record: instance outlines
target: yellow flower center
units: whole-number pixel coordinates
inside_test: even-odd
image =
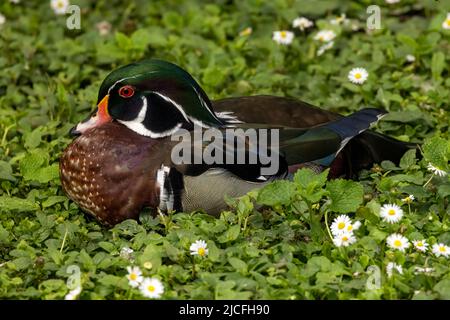
[[[281,38],[286,38],[287,36],[287,32],[285,31],[281,31],[280,34]]]
[[[446,25],[450,27],[450,19],[446,19],[445,24],[446,22]]]
[[[150,292],[154,292],[155,291],[155,287],[153,285],[149,285],[147,288],[148,291]]]
[[[363,76],[359,73],[356,73],[355,76],[356,79],[359,79]]]
[[[137,279],[137,274],[133,273],[131,274],[130,275],[130,279],[134,281]]]
[[[340,222],[338,225],[338,229],[344,229],[345,227],[345,223],[344,222]]]
[[[393,243],[395,247],[401,247],[402,243],[401,241],[397,239],[398,240],[393,241],[395,242]]]
[[[59,8],[63,8],[64,7],[64,3],[62,1],[58,1],[57,3],[57,7]]]
[[[198,253],[200,256],[204,256],[206,252],[204,248],[203,249],[202,247],[198,249]]]
[[[319,36],[319,40],[322,41],[324,41],[324,36],[320,35],[322,36]]]
[[[446,252],[446,248],[444,246],[440,246],[442,247],[439,247],[439,251],[442,252]]]
[[[353,227],[354,226],[350,225],[347,227],[347,231],[352,231]]]
[[[342,242],[343,240],[344,242],[349,240],[347,236],[343,236],[342,238]]]
[[[416,245],[419,247],[422,247],[423,245],[423,243],[422,242],[418,242]]]

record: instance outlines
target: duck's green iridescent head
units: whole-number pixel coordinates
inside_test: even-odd
[[[103,82],[100,88],[98,98],[98,110],[94,115],[74,128],[77,133],[82,133],[89,129],[110,121],[118,121],[137,133],[154,138],[166,137],[180,128],[191,128],[195,123],[204,126],[216,126],[222,124],[212,110],[210,101],[205,93],[190,74],[175,64],[160,60],[151,59],[123,66],[110,73]]]

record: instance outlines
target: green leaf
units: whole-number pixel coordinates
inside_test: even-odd
[[[434,80],[439,80],[443,71],[445,67],[445,54],[439,51],[433,54],[431,61],[431,67],[432,75]]]
[[[363,189],[362,185],[357,182],[341,179],[330,181],[327,184],[327,189],[329,192],[329,196],[331,200],[330,210],[334,212],[343,213],[355,212],[363,200]]]
[[[1,196],[0,199],[0,210],[11,211],[25,212],[30,211],[35,211],[39,209],[39,206],[34,202],[30,200],[13,197]]]
[[[139,259],[140,264],[142,265],[146,262],[150,262],[152,265],[152,270],[158,270],[162,263],[162,248],[163,247],[152,244],[148,244],[150,245],[147,245]]]
[[[230,227],[222,234],[222,235],[218,237],[218,241],[221,243],[225,243],[233,241],[237,239],[240,233],[240,229],[241,229],[240,225],[234,225]]]
[[[47,200],[42,203],[43,208],[47,208],[52,206],[57,203],[63,202],[67,200],[68,200],[68,198],[64,196],[52,196],[47,199]]]
[[[441,169],[446,170],[449,158],[450,148],[450,143],[446,140],[440,137],[436,136],[427,140],[426,140],[423,146],[424,155],[425,159],[433,165],[438,167]]]
[[[294,194],[295,189],[294,185],[290,182],[285,180],[280,180],[269,184],[262,188],[259,192],[257,198],[257,203],[268,206],[285,205],[289,204]]]
[[[0,161],[0,179],[4,180],[8,180],[13,182],[16,181],[16,178],[12,175],[13,171],[11,166],[8,162],[1,160]]]
[[[234,257],[230,257],[229,259],[228,257],[228,261],[232,266],[235,269],[239,272],[245,274],[247,273],[248,268],[246,263],[240,259]]]
[[[448,300],[450,299],[450,279],[443,279],[434,286],[433,290],[439,293],[441,299]]]
[[[404,154],[400,160],[399,167],[405,170],[407,170],[408,169],[416,163],[416,153],[417,153],[416,149],[413,149],[409,150]]]
[[[323,172],[319,174],[308,168],[302,168],[295,173],[294,178],[294,182],[298,184],[300,186],[305,189],[310,188],[319,188],[323,186],[324,186],[327,181],[328,173],[329,173],[329,169],[324,170]]]

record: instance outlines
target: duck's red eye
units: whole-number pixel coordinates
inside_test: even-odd
[[[124,85],[126,86],[121,87],[118,92],[121,97],[125,98],[129,98],[133,96],[134,94],[134,89],[133,87],[129,85]]]

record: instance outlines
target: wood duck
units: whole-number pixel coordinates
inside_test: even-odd
[[[65,150],[60,158],[60,175],[64,192],[84,210],[106,225],[113,225],[129,218],[137,219],[144,207],[164,211],[171,210],[188,212],[201,209],[216,216],[226,207],[223,196],[237,197],[277,179],[289,179],[298,168],[309,167],[318,171],[330,168],[330,178],[342,176],[351,177],[360,170],[383,160],[397,161],[412,146],[367,129],[386,113],[376,109],[363,109],[347,117],[317,108],[301,101],[273,96],[256,96],[232,98],[211,101],[191,75],[177,65],[161,60],[146,60],[117,68],[106,77],[99,90],[97,110],[71,130],[71,134],[77,136]],[[210,163],[203,159],[182,163],[173,161],[172,150],[180,141],[174,141],[173,136],[181,132],[192,135],[196,127],[204,130],[213,129],[222,133],[229,129],[257,129],[278,130],[278,149],[262,150],[265,154],[273,151],[279,166],[273,174],[261,174],[268,165],[261,160],[250,162],[250,153],[260,153],[262,149],[254,148],[244,154],[244,163],[221,161]],[[231,143],[225,137],[221,145],[224,151]],[[205,150],[206,144],[201,140],[201,150]],[[191,144],[198,142],[198,138],[192,137]],[[249,146],[248,139],[244,138],[245,146]],[[236,152],[232,147],[232,157]]]

